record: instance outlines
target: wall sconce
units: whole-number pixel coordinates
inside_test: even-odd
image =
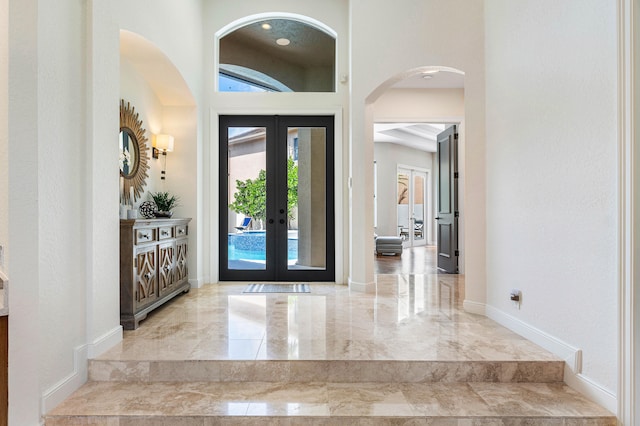
[[[166,174],[166,156],[167,152],[172,152],[174,147],[174,137],[170,135],[162,134],[157,134],[152,137],[153,154],[153,158],[158,158],[160,153],[163,155],[163,168],[161,172],[161,180],[165,180]]]

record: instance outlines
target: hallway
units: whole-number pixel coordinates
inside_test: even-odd
[[[342,424],[360,419],[368,424],[503,424],[507,417],[510,424],[568,424],[615,425],[615,418],[562,383],[564,363],[546,351],[484,317],[466,313],[460,308],[464,293],[464,281],[462,276],[429,274],[377,275],[377,294],[350,293],[346,286],[311,284],[311,294],[243,294],[245,284],[211,285],[196,289],[152,313],[135,331],[125,331],[124,342],[89,364],[90,381],[46,417],[46,425],[152,425],[275,424]],[[390,258],[383,260],[390,267]]]

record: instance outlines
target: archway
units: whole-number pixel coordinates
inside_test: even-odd
[[[384,181],[392,178],[391,174],[399,167],[419,168],[428,171],[428,175],[437,175],[436,134],[446,127],[454,124],[458,125],[460,134],[459,147],[460,174],[459,209],[459,233],[460,273],[465,272],[464,261],[465,222],[464,207],[464,110],[465,106],[464,91],[464,73],[458,69],[442,66],[424,66],[405,71],[392,76],[376,88],[366,99],[367,105],[371,112],[365,124],[369,128],[374,127],[372,142],[377,176],[374,177],[379,188],[376,197],[384,205],[391,205],[383,200],[394,201],[387,194],[379,193],[380,189],[384,190]],[[400,214],[400,205],[396,211],[382,211],[377,215],[376,232],[382,235],[399,232],[401,219],[395,217]],[[436,204],[435,196],[437,189],[436,179],[432,179],[429,189],[430,205],[425,214],[427,221],[424,225],[426,235],[435,235],[436,221]],[[425,270],[436,272],[435,263]],[[391,190],[391,184],[387,183],[387,191]],[[406,272],[407,264],[401,271]],[[404,227],[404,236],[408,233]]]
[[[199,235],[198,198],[199,173],[194,173],[198,168],[198,109],[196,99],[178,68],[168,56],[155,44],[138,33],[126,30],[120,30],[120,97],[135,106],[146,129],[149,142],[155,134],[168,134],[174,137],[174,150],[162,159],[156,156],[148,158],[150,169],[142,197],[136,201],[136,207],[153,192],[168,192],[179,197],[180,204],[175,210],[175,216],[193,218],[189,225],[190,229],[188,269],[189,268],[191,286],[198,287],[203,284],[196,278],[202,275],[198,271],[202,269],[201,254],[197,251]],[[166,180],[161,171],[166,164]]]

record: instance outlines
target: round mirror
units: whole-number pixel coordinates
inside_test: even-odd
[[[138,168],[139,150],[138,143],[135,136],[129,128],[121,128],[120,131],[119,144],[120,154],[119,159],[121,177],[130,178],[134,176]]]
[[[142,120],[139,119],[139,115],[129,103],[121,99],[120,108],[120,123],[119,142],[120,156],[119,160],[121,181],[121,202],[124,204],[132,204],[142,196],[149,166],[148,163],[148,153],[147,138],[145,135],[145,130],[142,126]]]

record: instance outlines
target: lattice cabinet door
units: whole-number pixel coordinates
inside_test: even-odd
[[[174,278],[177,283],[188,279],[187,255],[188,249],[188,239],[178,239],[176,242],[177,253],[176,257],[175,274]]]
[[[175,283],[174,275],[175,259],[176,246],[175,242],[169,242],[167,243],[163,243],[158,245],[159,260],[160,264],[159,272],[159,291],[160,297],[174,289],[173,288],[173,284]]]
[[[137,308],[147,305],[158,299],[157,260],[157,253],[155,245],[154,246],[140,247],[135,249],[134,277],[135,283],[135,302]]]

